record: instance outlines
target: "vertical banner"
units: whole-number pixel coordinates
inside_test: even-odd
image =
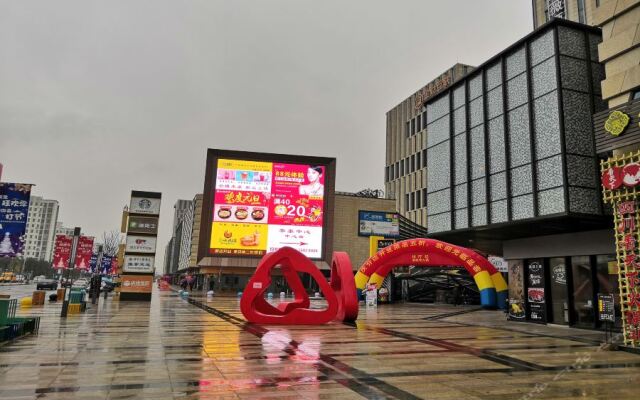
[[[546,322],[546,306],[544,269],[542,260],[530,260],[527,267],[528,275],[527,301],[528,307],[528,314],[529,320],[536,322]]]
[[[76,253],[75,263],[74,268],[81,270],[88,270],[90,267],[90,260],[92,256],[93,252],[93,244],[94,238],[86,236],[80,236],[78,239],[78,243]]]
[[[24,251],[25,235],[29,203],[30,197],[31,185],[26,184],[8,183],[0,183],[0,257],[14,257],[22,255]]]
[[[112,269],[112,265],[114,257],[106,255],[103,255],[100,270],[100,274],[105,275],[107,275],[111,273]]]
[[[91,273],[95,273],[96,271],[97,262],[98,254],[94,253],[93,253],[90,259],[89,265],[90,269],[89,267]]]
[[[65,235],[56,235],[55,244],[52,263],[52,267],[59,270],[68,268],[72,251],[73,237]]]
[[[640,263],[638,247],[638,220],[639,216],[637,200],[640,195],[640,152],[620,156],[601,161],[601,181],[603,189],[603,201],[613,207],[614,229],[618,269],[619,290],[624,344],[633,347],[640,347],[640,280],[638,275],[640,271]]]

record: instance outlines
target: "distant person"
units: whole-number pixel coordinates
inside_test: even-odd
[[[453,289],[453,297],[454,305],[457,306],[461,304],[462,304],[461,299],[462,298],[461,293],[460,287],[459,285],[455,285]]]
[[[310,166],[307,171],[307,179],[309,180],[309,184],[299,186],[299,194],[304,195],[323,196],[324,190],[324,185],[319,181],[323,174],[323,170],[321,166]]]
[[[186,291],[187,287],[187,282],[186,278],[183,278],[180,283],[181,288]]]

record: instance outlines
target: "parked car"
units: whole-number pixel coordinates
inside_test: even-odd
[[[89,287],[89,283],[86,278],[81,278],[74,281],[73,282],[71,287],[74,288],[82,289],[86,289]]]
[[[36,289],[39,290],[43,290],[47,289],[52,290],[56,290],[58,287],[58,283],[56,280],[50,279],[42,279],[37,282]]]
[[[41,281],[42,280],[46,280],[47,278],[43,275],[39,275],[41,276],[35,276],[37,277],[33,278],[33,282],[37,283]]]
[[[103,277],[101,283],[101,291],[104,292],[104,291],[109,292],[113,291],[117,284],[111,280]]]
[[[1,276],[0,274],[0,282],[6,283],[10,283],[15,282],[16,278],[16,276],[14,272],[6,271],[7,272],[3,272]]]

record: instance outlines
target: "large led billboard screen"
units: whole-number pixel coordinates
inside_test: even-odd
[[[230,152],[234,154],[222,154],[209,160],[208,166],[211,170],[208,205],[210,213],[208,230],[210,234],[208,246],[210,255],[225,256],[261,256],[285,246],[293,247],[313,259],[322,259],[325,254],[324,248],[327,224],[327,195],[333,195],[333,159],[322,159],[298,156],[280,156],[271,154]]]

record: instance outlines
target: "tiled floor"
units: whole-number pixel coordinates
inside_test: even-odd
[[[285,398],[298,399],[351,398],[446,399],[635,399],[640,397],[640,355],[619,351],[603,351],[598,345],[602,335],[597,332],[507,322],[500,312],[458,307],[398,304],[363,310],[356,325],[334,323],[323,326],[259,326],[246,324],[238,309],[238,300],[233,298],[193,299],[191,304],[171,292],[155,291],[151,304],[106,301],[80,315],[59,319],[59,306],[49,305],[24,312],[43,316],[39,335],[0,346],[0,399],[232,399]]]

